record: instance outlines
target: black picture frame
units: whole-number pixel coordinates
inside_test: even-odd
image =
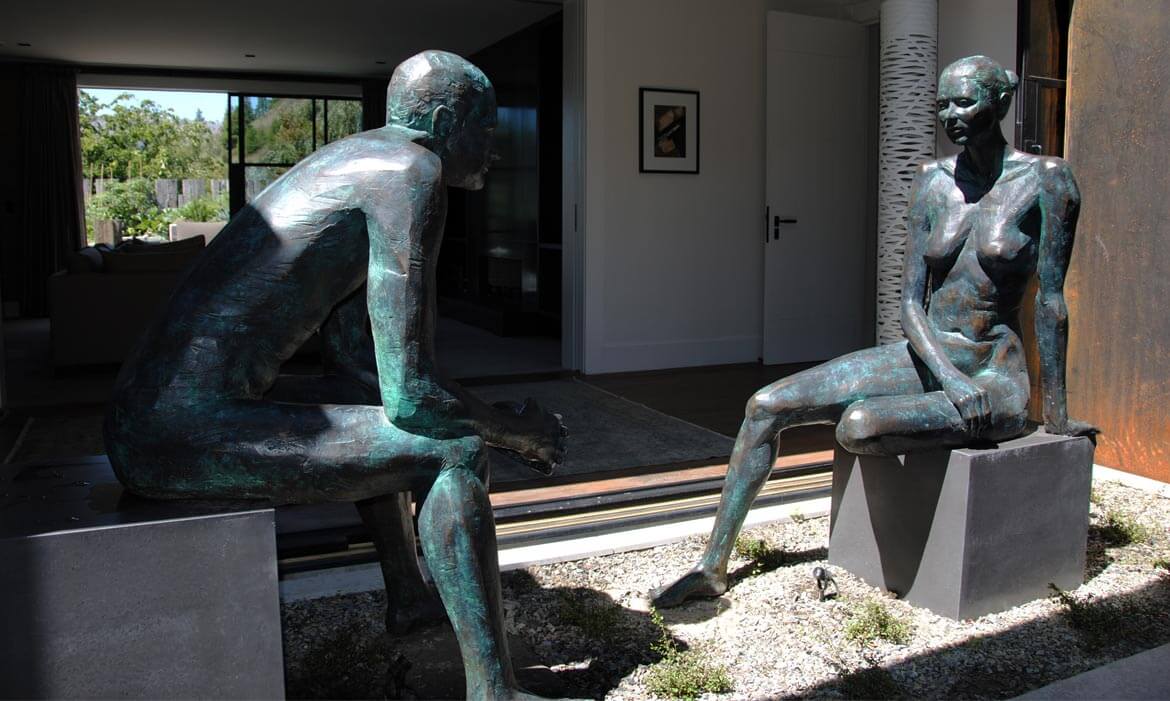
[[[700,108],[698,91],[664,88],[642,87],[639,91],[638,127],[639,131],[639,173],[651,173],[698,174],[700,161]]]

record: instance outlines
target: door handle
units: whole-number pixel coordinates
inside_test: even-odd
[[[795,224],[799,221],[795,218],[782,218],[778,215],[774,216],[772,221],[773,225],[773,240],[778,240],[779,236],[779,228],[781,224]]]

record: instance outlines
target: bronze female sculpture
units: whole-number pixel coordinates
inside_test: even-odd
[[[908,340],[848,354],[765,387],[750,398],[730,462],[712,534],[699,564],[677,581],[652,593],[656,607],[675,606],[692,597],[721,595],[727,588],[727,563],[749,507],[772,471],[781,431],[793,426],[837,422],[836,436],[841,445],[854,452],[886,455],[1010,439],[1025,432],[1029,386],[1017,313],[1027,283],[1034,272],[1040,281],[1035,308],[1046,430],[1056,434],[1091,435],[1096,429],[1067,418],[1065,372],[1068,319],[1062,289],[1072,246],[1080,199],[1070,168],[1061,158],[1035,156],[1014,150],[1006,143],[999,125],[1009,108],[1018,78],[990,58],[975,55],[950,64],[940,76],[937,105],[939,121],[952,142],[963,147],[961,154],[922,165],[912,186],[902,290],[902,324]]]
[[[496,115],[495,91],[482,71],[454,54],[428,50],[398,66],[388,88],[387,125],[329,144],[304,160],[257,196],[214,240],[122,368],[105,426],[108,455],[119,479],[134,493],[156,498],[264,499],[278,504],[354,500],[372,528],[387,579],[390,626],[415,620],[431,598],[419,575],[407,491],[427,492],[417,516],[422,549],[463,654],[469,698],[529,698],[517,688],[504,631],[494,524],[487,492],[485,443],[510,449],[549,471],[563,459],[564,431],[558,417],[529,402],[518,408],[488,407],[439,374],[434,358],[435,266],[444,227],[447,186],[476,190],[484,185]],[[280,366],[320,328],[328,374],[278,378]]]

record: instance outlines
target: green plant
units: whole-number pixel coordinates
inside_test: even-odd
[[[133,236],[162,231],[167,223],[155,199],[153,183],[143,178],[137,178],[129,181],[109,183],[106,190],[91,199],[87,208],[86,217],[88,227],[92,229],[93,223],[98,220],[113,220],[121,223],[125,234]]]
[[[737,557],[750,560],[759,560],[770,556],[776,552],[765,540],[741,536],[736,539],[734,546],[734,552]]]
[[[1160,569],[1170,571],[1170,559],[1166,558],[1156,558],[1153,563],[1153,567],[1156,569]]]
[[[711,661],[698,645],[681,651],[657,610],[651,608],[651,621],[660,630],[660,637],[652,646],[653,650],[661,655],[662,659],[650,668],[646,676],[646,685],[652,694],[666,698],[692,700],[705,693],[725,693],[731,691],[733,687],[726,667]]]
[[[1065,616],[1070,626],[1085,636],[1092,645],[1103,645],[1120,630],[1124,630],[1131,616],[1124,606],[1111,604],[1104,601],[1094,601],[1090,595],[1082,599],[1057,587],[1053,582],[1048,585],[1054,593],[1059,603],[1063,606]]]
[[[583,595],[572,592],[562,591],[560,595],[559,617],[563,621],[579,628],[589,637],[604,640],[611,640],[615,635],[620,618],[620,607],[602,596],[587,590]]]
[[[857,642],[862,645],[869,645],[881,639],[900,644],[906,643],[910,636],[908,624],[894,616],[883,603],[874,599],[868,599],[855,611],[846,625],[845,634],[847,639]]]
[[[794,523],[798,524],[802,523],[808,519],[808,518],[799,507],[794,507],[790,512],[789,517]]]
[[[1100,506],[1103,502],[1103,498],[1099,490],[1095,487],[1091,489],[1089,500],[1091,504]]]
[[[167,209],[164,213],[169,222],[179,221],[200,222],[225,221],[230,217],[228,212],[229,206],[227,192],[222,192],[218,195],[213,196],[209,195],[192,200],[177,208]]]
[[[735,541],[734,550],[736,556],[753,561],[751,575],[755,576],[782,566],[785,562],[786,557],[783,551],[770,545],[762,539],[746,538],[742,536]]]
[[[1134,543],[1148,542],[1151,537],[1150,530],[1132,518],[1122,513],[1115,511],[1108,511],[1097,529],[1101,539],[1109,546],[1122,546]]]

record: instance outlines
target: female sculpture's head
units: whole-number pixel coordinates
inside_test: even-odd
[[[490,163],[491,136],[496,126],[496,99],[494,89],[483,72],[464,58],[449,52],[431,50],[419,53],[400,64],[395,70],[387,88],[387,123],[428,133],[432,138],[430,146],[442,159],[445,178],[450,186],[478,189],[483,186],[484,176]]]
[[[961,59],[947,66],[940,76],[937,98],[937,107],[939,120],[951,141],[960,146],[974,145],[988,139],[1003,139],[998,124],[1007,115],[1018,80],[1016,74],[989,57],[979,55]]]

